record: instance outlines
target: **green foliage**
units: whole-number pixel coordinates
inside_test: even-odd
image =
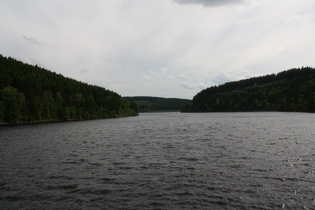
[[[101,87],[86,84],[63,76],[38,67],[23,63],[11,58],[7,58],[0,55],[0,121],[11,123],[16,123],[40,121],[80,120],[85,119],[110,118],[110,117],[133,116],[139,114],[133,104],[116,93]]]
[[[315,69],[308,67],[302,67],[281,72],[276,75],[275,74],[252,78],[235,82],[231,82],[218,86],[211,87],[203,90],[194,97],[192,103],[185,105],[181,111],[186,112],[215,112],[238,111],[287,111],[310,112],[315,112]]]
[[[20,92],[16,89],[10,86],[8,86],[0,90],[0,98],[2,110],[1,115],[2,120],[7,121],[5,122],[13,123],[17,122],[21,120],[22,112],[23,107],[25,99],[24,94]]]
[[[140,97],[124,97],[127,99],[135,103],[134,108],[137,106],[138,107],[140,112],[160,111],[178,111],[187,103],[191,101],[192,100],[184,99],[171,98],[151,97],[144,97],[138,96]]]
[[[130,104],[130,108],[137,113],[139,112],[138,107],[136,103],[137,102],[131,101]]]

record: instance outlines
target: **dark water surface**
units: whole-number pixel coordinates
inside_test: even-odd
[[[315,115],[303,113],[268,113],[206,113],[202,114],[158,113],[142,114],[138,117],[76,122],[58,123],[0,127],[0,209],[194,209],[315,209]]]

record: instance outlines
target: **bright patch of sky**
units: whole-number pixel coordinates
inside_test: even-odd
[[[80,81],[110,89],[124,96],[152,96],[186,98],[190,99],[204,88],[250,77],[276,73],[296,67],[315,66],[315,1],[311,0],[203,0],[99,0],[22,0],[0,0],[0,52],[3,56],[12,57],[27,63],[37,65]]]

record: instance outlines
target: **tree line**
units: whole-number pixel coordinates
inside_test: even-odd
[[[182,108],[181,112],[223,112],[246,111],[283,111],[306,112],[315,112],[315,69],[310,67],[303,67],[301,68],[296,68],[285,71],[279,73],[232,82],[229,82],[222,85],[210,87],[203,90],[194,96],[192,102],[187,104]]]
[[[23,63],[12,58],[8,58],[0,55],[0,122],[15,123],[46,121],[53,121],[76,120],[106,118],[129,116],[133,116],[138,114],[138,109],[135,102],[131,102],[114,92],[98,86],[86,84],[39,67]]]
[[[124,97],[130,101],[134,101],[137,105],[139,110],[139,112],[145,112],[164,111],[180,111],[183,106],[187,103],[191,101],[191,100],[186,99],[170,98],[154,97],[142,96],[136,96],[132,97]]]

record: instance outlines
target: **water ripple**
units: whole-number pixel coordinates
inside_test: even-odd
[[[202,113],[198,114],[160,113],[141,114],[139,117],[89,121],[4,127],[0,127],[0,209],[43,209],[47,208],[66,209],[283,209],[314,209],[315,203],[315,158],[314,129],[315,116],[311,114],[295,113],[278,113]]]

